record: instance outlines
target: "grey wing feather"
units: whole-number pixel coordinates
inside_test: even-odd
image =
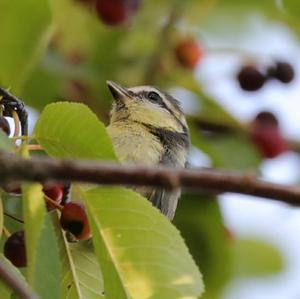
[[[181,167],[185,164],[186,160],[186,155],[190,144],[188,132],[180,133],[162,129],[158,129],[153,127],[148,127],[149,131],[158,138],[163,145],[165,150],[162,156],[159,164],[174,167]],[[161,210],[162,213],[167,216],[169,220],[172,220],[175,214],[177,203],[181,193],[180,189],[172,190],[173,191],[162,189],[154,189],[148,198],[152,203],[156,207]]]
[[[174,190],[158,189],[154,189],[149,198],[153,205],[159,209],[160,209],[163,214],[171,221],[174,217],[177,206],[178,200],[181,194],[181,190],[179,189]],[[169,165],[174,166],[175,163],[173,158],[169,151],[166,151],[162,157],[161,162],[162,165]]]
[[[163,189],[154,189],[149,199],[155,207],[156,207],[161,210],[162,213],[171,221],[174,217],[177,205],[178,199],[180,196],[181,192],[182,191],[178,190],[171,191]]]

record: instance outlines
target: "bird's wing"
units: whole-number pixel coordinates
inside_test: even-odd
[[[189,136],[187,132],[181,133],[165,130],[155,128],[151,128],[151,133],[155,135],[160,141],[163,145],[165,150],[160,159],[159,165],[174,167],[184,167],[186,160],[186,156],[190,141],[189,140]],[[171,220],[173,219],[176,210],[178,199],[181,193],[180,189],[172,190],[158,189],[154,189],[148,198],[152,203],[156,207],[165,215]]]
[[[172,220],[175,214],[175,212],[177,207],[178,197],[179,199],[181,193],[180,189],[173,190],[169,190],[158,188],[160,189],[154,189],[151,194],[150,193],[149,199],[155,207],[156,207],[161,210],[162,213],[170,220]],[[173,166],[178,166],[178,164],[176,160],[170,151],[165,151],[165,152],[161,159],[160,163],[161,165],[170,166],[175,167]]]
[[[176,209],[178,200],[179,196],[180,198],[180,193],[181,193],[179,189],[177,190],[171,191],[163,189],[154,189],[149,198],[153,205],[159,209],[160,209],[163,214],[170,220],[172,220],[175,214]]]

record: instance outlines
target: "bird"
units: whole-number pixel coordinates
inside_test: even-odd
[[[110,115],[110,120],[107,130],[111,138],[114,149],[118,158],[122,164],[128,164],[148,166],[165,166],[179,168],[185,168],[187,161],[187,157],[190,145],[189,129],[184,114],[178,101],[171,95],[153,86],[139,86],[127,88],[120,85],[112,81],[107,81],[108,87],[114,99]],[[148,187],[136,187],[134,190],[143,195],[171,221],[174,217],[177,205],[181,192],[180,188],[173,190],[167,190],[162,188]]]

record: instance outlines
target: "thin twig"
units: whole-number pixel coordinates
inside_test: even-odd
[[[20,223],[24,224],[24,221],[6,212],[3,213],[3,214],[8,217]]]
[[[20,121],[18,115],[16,111],[12,111],[12,115],[14,122],[15,127],[13,136],[14,138],[19,136],[20,134]]]
[[[149,64],[146,72],[144,81],[148,84],[154,84],[157,76],[159,67],[167,46],[170,46],[170,39],[173,28],[176,23],[182,14],[182,9],[177,6],[181,4],[177,1],[176,3],[172,4],[173,5],[166,23],[162,28],[158,40],[158,44],[152,56],[149,60]]]
[[[8,268],[3,261],[4,260],[0,260],[0,278],[9,288],[13,290],[14,293],[18,295],[19,298],[24,299],[38,299],[37,295],[35,295],[25,283],[26,282],[22,280],[18,277],[11,271],[10,272]]]
[[[55,208],[61,211],[62,211],[63,207],[63,206],[58,203],[46,195],[44,193],[44,197],[47,202],[48,203],[54,206],[55,206]]]
[[[37,151],[44,150],[42,146],[38,144],[28,144],[27,147],[28,150],[31,151]]]
[[[7,238],[9,238],[11,234],[8,229],[4,226],[3,227],[3,235]]]
[[[11,181],[27,181],[44,183],[49,181],[66,182],[76,182],[101,184],[105,185],[146,186],[152,186],[168,188],[175,188],[180,186],[194,190],[207,190],[215,192],[232,192],[268,198],[297,205],[300,205],[300,188],[295,186],[289,186],[271,183],[256,179],[247,175],[240,175],[227,172],[210,169],[177,169],[165,167],[153,168],[141,166],[135,166],[99,163],[94,161],[62,160],[60,161],[41,158],[24,159],[18,156],[12,154],[2,153],[0,156],[0,184],[5,184]]]

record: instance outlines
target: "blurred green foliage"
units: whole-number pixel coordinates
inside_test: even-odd
[[[273,245],[265,242],[265,241],[253,238],[249,238],[237,239],[233,248],[233,255],[234,259],[233,266],[234,273],[237,277],[262,276],[266,275],[270,273],[275,273],[280,271],[284,266],[284,261],[279,252],[275,249]]]
[[[177,227],[181,232],[197,264],[199,265],[203,272],[206,291],[203,298],[219,298],[222,292],[224,285],[228,282],[231,277],[231,265],[230,246],[231,240],[226,239],[225,228],[223,224],[222,217],[217,201],[213,196],[185,194],[181,198],[174,222]]]

